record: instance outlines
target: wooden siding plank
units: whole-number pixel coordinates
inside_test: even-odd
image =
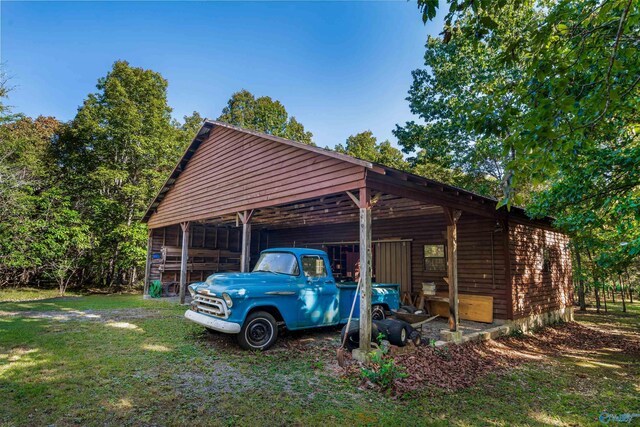
[[[492,281],[491,257],[489,232],[494,232],[495,220],[464,213],[458,223],[458,276],[460,293],[483,295],[493,297],[493,314],[496,319],[507,319],[507,309],[502,241],[498,232],[494,237],[495,277]],[[445,242],[444,232],[446,228],[443,215],[438,213],[413,217],[407,218],[385,219],[372,222],[373,241],[394,238],[410,238],[410,255],[407,261],[411,275],[409,279],[414,292],[421,290],[421,282],[435,282],[439,292],[447,291],[447,287],[443,279],[447,272],[424,272],[423,244],[441,244]],[[321,247],[322,242],[358,241],[358,225],[357,220],[347,223],[267,230],[268,247],[296,246]],[[474,263],[471,267],[467,266],[467,262]],[[375,215],[375,205],[371,212]],[[476,257],[482,262],[475,262]]]
[[[221,207],[217,207],[220,211],[212,211],[204,207],[198,211],[185,213],[181,215],[158,217],[149,219],[149,228],[156,228],[174,224],[182,217],[188,217],[193,221],[205,220],[214,217],[228,214],[241,210],[264,208],[299,200],[303,197],[319,197],[357,188],[363,184],[363,180],[353,176],[346,176],[329,182],[323,182],[316,184],[311,184],[304,188],[296,188],[295,191],[288,194],[279,194],[275,196],[268,194],[245,201],[241,199],[237,206],[231,203]]]
[[[322,195],[345,188],[352,189],[360,187],[364,178],[364,167],[315,152],[311,152],[299,147],[283,144],[255,135],[251,135],[231,129],[216,126],[207,140],[202,143],[148,222],[151,229],[190,220],[200,220],[249,208],[271,206],[306,196]]]
[[[198,206],[215,196],[217,204],[222,205],[228,202],[235,202],[245,199],[249,199],[255,194],[261,194],[266,191],[273,190],[274,185],[272,181],[261,181],[261,179],[269,177],[268,172],[277,172],[278,168],[273,170],[261,170],[262,174],[256,174],[254,178],[235,180],[235,176],[228,176],[229,184],[221,190],[221,181],[205,186],[191,189],[172,198],[167,197],[165,201],[169,203],[173,202],[182,208],[175,209],[174,212],[179,212],[193,206]],[[277,189],[283,191],[299,187],[300,175],[305,174],[310,180],[321,179],[327,174],[331,174],[335,177],[349,176],[353,174],[353,166],[342,164],[330,160],[326,162],[306,166],[303,171],[295,167],[291,170],[293,175],[280,178],[277,182]]]

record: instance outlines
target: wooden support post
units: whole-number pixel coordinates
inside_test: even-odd
[[[180,224],[182,231],[182,245],[181,258],[179,290],[179,294],[180,304],[184,304],[185,302],[187,275],[188,248],[189,244],[189,234],[190,222],[184,222]]]
[[[451,332],[457,332],[459,323],[458,308],[458,285],[457,262],[457,222],[461,215],[461,211],[448,208],[444,208],[445,217],[447,224],[447,243],[448,265],[449,302],[449,328]]]
[[[510,241],[510,233],[508,215],[505,215],[502,221],[503,244],[505,279],[506,292],[507,308],[507,319],[512,320],[514,319],[514,310],[517,299],[517,289],[514,281],[512,277],[511,268]]]
[[[147,249],[145,269],[144,285],[143,298],[149,295],[150,280],[151,258],[152,254],[153,234],[153,230],[149,228],[148,232],[148,236]]]
[[[372,241],[371,234],[371,213],[370,194],[369,190],[365,187],[360,189],[359,198],[359,211],[360,215],[359,228],[360,271],[360,287],[359,348],[360,352],[365,354],[370,351],[371,345],[371,311],[372,289],[372,256],[371,245]]]
[[[243,227],[242,232],[241,259],[241,272],[249,272],[250,268],[250,255],[251,233],[251,225],[250,221],[254,211],[253,210],[249,211],[245,211],[238,214]]]

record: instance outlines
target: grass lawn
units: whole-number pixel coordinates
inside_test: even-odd
[[[547,352],[530,349],[530,361],[484,376],[473,386],[450,392],[431,385],[412,395],[394,397],[358,387],[358,381],[344,378],[335,362],[336,330],[291,335],[282,340],[273,350],[263,353],[242,352],[230,337],[207,334],[202,328],[183,319],[184,307],[131,295],[79,296],[20,302],[14,292],[10,297],[0,294],[0,326],[0,425],[179,425],[459,425],[536,425],[600,425],[598,418],[603,411],[614,414],[640,413],[640,361],[637,356],[609,348],[597,348],[587,352]],[[609,305],[609,315],[581,314],[576,317],[583,326],[640,340],[640,304],[635,303],[622,315],[620,304]],[[640,417],[630,424],[640,425]]]

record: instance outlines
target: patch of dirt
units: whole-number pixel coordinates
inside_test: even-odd
[[[155,317],[162,317],[163,313],[161,310],[153,310],[146,308],[132,308],[128,309],[91,310],[45,311],[0,311],[0,317],[12,317],[16,316],[33,319],[42,319],[58,321],[82,320],[89,321],[97,321],[108,322],[113,321],[141,319]]]
[[[640,339],[633,335],[615,333],[598,328],[585,326],[575,322],[563,324],[545,328],[534,335],[528,335],[520,337],[505,337],[492,341],[466,343],[462,345],[451,345],[444,347],[420,346],[413,352],[394,356],[395,363],[403,368],[408,376],[394,380],[393,389],[396,394],[402,394],[424,388],[429,385],[452,391],[471,386],[488,373],[504,371],[515,367],[525,362],[538,360],[548,362],[547,356],[562,356],[601,351],[640,357]],[[361,365],[351,359],[346,369],[346,376],[353,378],[361,378]],[[364,385],[372,386],[371,382]]]
[[[305,331],[287,331],[281,332],[274,346],[265,353],[256,353],[257,357],[272,357],[280,363],[284,363],[293,360],[307,359],[312,369],[321,370],[336,376],[340,376],[344,373],[337,363],[337,350],[340,344],[339,331],[334,327],[315,329]],[[208,343],[215,346],[217,350],[233,354],[246,355],[247,351],[240,348],[235,336],[213,331],[203,332],[203,336]]]
[[[210,363],[201,363],[197,366],[192,367],[199,369],[195,371],[187,368],[183,371],[175,373],[167,377],[166,383],[172,387],[187,395],[206,395],[210,393],[232,393],[246,391],[265,386],[267,386],[267,382],[260,378],[242,373],[241,371],[227,363],[219,360],[215,360]]]

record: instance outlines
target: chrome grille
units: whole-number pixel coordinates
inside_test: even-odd
[[[226,305],[222,299],[204,295],[200,294],[196,294],[192,304],[196,309],[196,311],[206,314],[212,315],[217,317],[226,318],[228,317],[228,311]]]

